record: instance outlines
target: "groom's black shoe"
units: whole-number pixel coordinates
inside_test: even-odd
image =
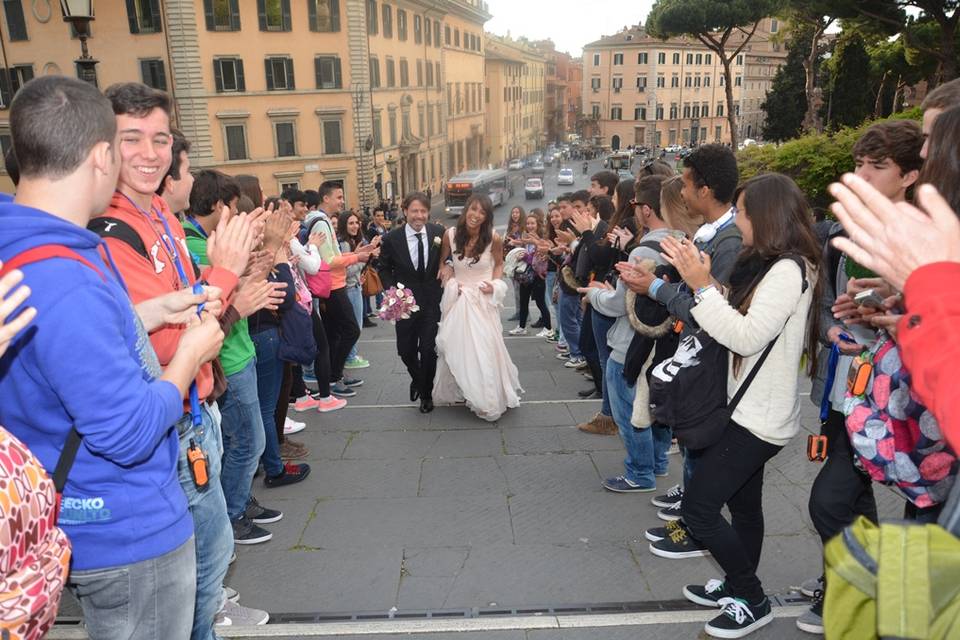
[[[415,382],[410,382],[410,402],[414,402],[419,399],[419,392]]]
[[[433,411],[434,405],[432,399],[422,399],[420,406],[420,412],[425,414]]]

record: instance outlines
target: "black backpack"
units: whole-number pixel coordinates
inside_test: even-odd
[[[729,349],[718,342],[701,329],[682,338],[673,357],[665,360],[654,368],[650,380],[650,396],[651,414],[657,422],[670,426],[680,445],[693,450],[705,449],[720,440],[734,411],[768,356],[780,335],[769,343],[728,404],[727,395]],[[785,255],[780,259],[793,259],[801,269],[803,292],[807,287],[805,262],[796,255]],[[755,288],[773,265],[780,261],[776,260],[770,263],[755,280],[751,288]]]

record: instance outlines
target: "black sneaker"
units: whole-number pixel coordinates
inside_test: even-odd
[[[668,537],[671,531],[676,528],[683,526],[681,521],[670,521],[663,527],[655,527],[646,529],[644,534],[647,540],[653,542],[657,542]]]
[[[668,537],[649,545],[650,552],[661,557],[674,559],[707,556],[711,553],[698,542],[693,539],[684,525],[669,532]]]
[[[264,480],[264,485],[268,488],[274,488],[298,483],[305,479],[310,473],[310,468],[308,464],[304,463],[297,464],[288,462],[284,466],[283,471],[280,475],[274,476],[266,476]]]
[[[730,591],[726,590],[724,581],[716,579],[711,579],[704,585],[686,585],[683,589],[683,595],[690,601],[696,604],[709,607],[718,607],[721,599],[727,598],[731,597]]]
[[[659,495],[651,499],[651,503],[655,506],[663,508],[668,508],[680,502],[683,496],[683,488],[678,484],[670,488],[666,494]]]
[[[659,509],[657,513],[658,518],[667,522],[675,521],[679,520],[682,516],[681,502],[678,502],[671,506]]]
[[[283,513],[280,511],[266,508],[259,504],[255,497],[252,494],[244,515],[247,519],[256,524],[268,524],[276,522],[283,518]]]
[[[825,631],[824,627],[823,614],[824,592],[819,589],[815,591],[812,606],[798,617],[796,621],[796,626],[802,631],[813,634],[820,635],[824,635]]]
[[[252,522],[243,515],[239,519],[232,521],[232,525],[235,544],[250,545],[263,543],[268,541],[274,537],[272,533],[260,527]]]
[[[750,605],[741,599],[728,597],[722,599],[719,603],[722,608],[722,613],[705,625],[705,631],[710,636],[720,638],[739,638],[744,637],[770,623],[774,618],[769,601],[765,596],[759,604]]]

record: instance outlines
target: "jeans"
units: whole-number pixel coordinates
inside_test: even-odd
[[[329,297],[322,305],[321,315],[329,347],[330,369],[330,382],[336,382],[342,379],[344,366],[348,355],[358,340],[360,333],[360,328],[355,318],[352,306],[344,287],[332,291]]]
[[[720,440],[696,455],[696,472],[685,489],[681,505],[683,521],[687,524],[694,538],[706,547],[726,574],[724,580],[732,595],[753,604],[761,602],[764,596],[761,582],[756,573],[761,554],[764,532],[762,500],[763,474],[765,463],[780,451],[781,447],[759,439],[745,428],[731,421]],[[724,505],[728,506],[732,522],[727,522],[721,512]]]
[[[579,358],[583,357],[579,347],[580,336],[581,318],[580,296],[576,293],[572,294],[568,293],[561,288],[559,296],[559,307],[560,323],[564,337],[569,348],[571,358]]]
[[[609,393],[606,387],[605,376],[605,371],[610,355],[610,348],[607,342],[607,334],[615,322],[615,319],[597,312],[591,308],[592,329],[601,373],[602,384],[601,389],[603,396],[601,411],[604,415],[611,416],[611,409],[608,397]]]
[[[654,449],[654,471],[656,475],[666,475],[669,467],[668,451],[672,443],[672,431],[670,427],[658,423],[654,423],[648,428],[652,433]]]
[[[265,447],[265,435],[259,403],[256,364],[254,358],[240,371],[227,377],[228,389],[218,401],[222,416],[222,426],[224,447],[223,464],[221,479],[229,517],[233,522],[242,516],[249,502],[253,477]]]
[[[872,481],[869,476],[855,467],[854,460],[845,426],[845,417],[843,413],[831,410],[822,430],[827,439],[827,459],[823,464],[812,486],[808,505],[809,515],[824,544],[852,523],[858,515],[863,515],[876,524],[878,520],[877,509],[872,488]]]
[[[545,300],[549,308],[552,309],[553,315],[552,325],[558,333],[558,343],[565,343],[560,321],[559,306],[559,302],[553,304],[552,297],[557,278],[557,271],[548,271],[546,275],[545,288]]]
[[[363,324],[363,299],[361,286],[359,284],[352,287],[348,286],[346,289],[347,296],[353,309],[354,315],[358,328],[362,328]],[[348,360],[356,358],[358,354],[356,344],[354,344],[348,355]]]
[[[87,635],[98,640],[163,640],[189,637],[191,624],[194,619],[194,593],[196,586],[196,554],[193,537],[179,547],[161,556],[136,563],[103,569],[70,572],[68,587],[82,607]],[[212,618],[207,635],[212,633]]]
[[[185,414],[177,425],[180,436],[180,453],[178,465],[178,479],[187,499],[194,525],[195,547],[196,592],[191,640],[210,640],[215,637],[213,630],[214,617],[220,608],[222,585],[234,547],[233,537],[221,482],[221,462],[223,447],[219,422],[211,412],[217,409],[203,405],[203,423],[197,427],[192,426],[191,414]],[[193,481],[186,457],[191,438],[205,453],[207,458],[209,482],[205,489],[198,489]]]
[[[275,414],[279,395],[283,380],[284,362],[278,358],[280,342],[279,330],[274,327],[250,335],[256,350],[256,367],[258,400],[260,408],[261,420],[264,429],[265,443],[261,461],[268,476],[277,476],[283,473],[283,463],[280,456],[278,435],[275,426]]]
[[[636,393],[635,387],[628,384],[623,375],[624,365],[611,358],[608,362],[605,374],[605,387],[609,392],[612,416],[618,427],[619,433],[626,452],[624,477],[635,484],[647,488],[655,486],[654,467],[654,443],[651,429],[635,429],[631,422],[633,404]]]

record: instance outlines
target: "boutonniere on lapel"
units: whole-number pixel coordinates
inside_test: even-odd
[[[441,236],[435,236],[432,242],[432,246],[437,248],[441,247],[442,243],[442,239]]]

